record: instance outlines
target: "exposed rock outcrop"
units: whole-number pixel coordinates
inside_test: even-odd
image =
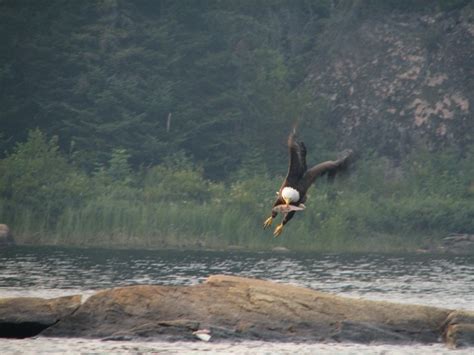
[[[452,347],[474,345],[472,328],[474,324],[474,316],[466,312],[455,312],[448,309],[346,298],[295,286],[260,280],[230,276],[218,275],[209,277],[205,283],[193,286],[157,286],[145,285],[115,288],[102,291],[92,296],[74,312],[69,312],[58,322],[40,333],[44,336],[102,338],[113,340],[133,339],[137,337],[144,337],[165,340],[194,340],[196,330],[208,330],[212,340],[258,339],[272,341],[345,341],[365,343],[377,342],[382,343],[434,343],[446,339]]]
[[[448,317],[444,328],[444,332],[443,336],[448,346],[455,348],[469,346],[474,346],[474,312],[462,312],[456,311],[451,313]]]
[[[351,139],[362,145],[367,145],[385,154],[403,154],[420,135],[426,136],[426,142],[432,145],[448,141],[462,147],[471,142],[471,133],[474,127],[472,117],[474,92],[471,78],[474,74],[473,58],[474,48],[474,5],[471,3],[460,10],[441,13],[422,14],[415,12],[383,16],[373,15],[360,20],[338,24],[339,34],[330,27],[325,37],[328,43],[314,60],[307,80],[316,98],[324,98],[328,103],[335,121],[342,117],[340,124],[348,137],[340,141],[342,147],[348,144],[346,140]]]
[[[443,244],[440,249],[441,252],[445,252],[459,254],[470,254],[474,253],[474,234],[451,234],[443,239]]]
[[[20,298],[12,298],[0,299],[0,337],[19,338],[31,337],[36,335],[78,309],[81,303],[81,295],[69,296],[52,299],[32,298],[28,297]]]

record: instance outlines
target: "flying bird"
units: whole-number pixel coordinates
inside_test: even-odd
[[[329,179],[332,180],[337,173],[347,167],[349,160],[353,153],[350,149],[343,151],[338,159],[334,161],[328,161],[320,163],[307,170],[306,159],[306,148],[303,142],[296,141],[296,127],[294,127],[288,138],[289,160],[289,166],[287,175],[281,187],[277,193],[277,198],[273,205],[271,216],[266,219],[264,223],[264,228],[269,227],[279,212],[283,213],[283,220],[276,228],[273,233],[275,237],[279,236],[282,232],[284,227],[293,217],[296,211],[306,208],[303,204],[306,200],[306,195],[307,191],[317,178],[327,173]]]

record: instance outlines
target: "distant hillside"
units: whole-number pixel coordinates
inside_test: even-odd
[[[461,148],[471,142],[474,130],[473,109],[474,23],[473,2],[468,0],[318,0],[242,0],[238,1],[108,0],[81,2],[69,0],[31,1],[0,1],[0,159],[28,136],[28,131],[38,128],[49,136],[57,135],[61,149],[75,165],[89,173],[108,164],[117,151],[123,152],[134,168],[159,164],[171,156],[183,153],[204,168],[206,176],[216,180],[232,177],[240,169],[268,171],[272,174],[284,174],[286,158],[285,138],[295,118],[299,118],[301,135],[311,149],[311,159],[319,160],[331,157],[341,148],[351,147],[363,154],[370,151],[396,160],[425,140],[430,148],[450,146]]]
[[[263,251],[276,246],[305,251],[449,251],[453,237],[463,243],[474,235],[474,96],[474,1],[465,0],[104,0],[86,1],[66,0],[0,0],[0,222],[9,225],[18,243],[141,248],[243,248]],[[300,136],[308,148],[308,165],[336,157],[342,148],[354,148],[356,158],[346,174],[327,185],[322,177],[309,192],[306,211],[296,216],[282,239],[261,228],[288,166],[287,135],[297,119]]]
[[[344,135],[341,144],[351,142],[356,146],[367,148],[395,158],[419,144],[426,144],[430,147],[454,146],[461,149],[473,142],[474,130],[474,6],[472,2],[462,8],[444,12],[434,10],[430,13],[418,12],[367,13],[356,21],[357,15],[349,11],[325,29],[324,40],[310,67],[307,82],[315,99],[322,98],[328,102],[331,119],[337,122]]]

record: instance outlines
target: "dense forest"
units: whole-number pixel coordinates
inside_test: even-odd
[[[458,28],[474,29],[474,2],[466,0],[344,0],[252,0],[228,1],[108,0],[81,2],[67,0],[29,1],[0,1],[0,222],[10,224],[18,243],[55,244],[83,246],[270,249],[278,245],[297,250],[399,251],[431,248],[449,233],[474,233],[474,125],[469,105],[474,93],[472,79],[472,41],[463,52],[471,63],[442,61],[444,48],[456,39]],[[428,68],[422,100],[412,107],[416,123],[393,120],[393,112],[399,109],[388,96],[375,103],[364,90],[353,92],[362,79],[353,77],[346,97],[335,79],[321,75],[336,73],[324,63],[335,63],[345,55],[346,37],[374,21],[416,24],[427,17],[437,19],[439,27],[422,28],[418,45]],[[321,179],[311,191],[306,210],[294,218],[278,240],[261,228],[287,169],[286,137],[297,118],[300,135],[308,147],[308,164],[335,158],[341,149],[354,148],[357,157],[348,175],[338,177],[332,185]],[[413,74],[402,84],[392,96],[413,97]],[[358,108],[378,109],[376,116],[353,117]],[[355,98],[364,102],[348,112],[345,105]],[[432,76],[435,66],[443,65],[448,75]],[[385,80],[386,74],[375,70],[366,75]],[[435,106],[438,95],[446,106]],[[434,98],[431,112],[426,97]],[[444,32],[445,22],[454,24]]]

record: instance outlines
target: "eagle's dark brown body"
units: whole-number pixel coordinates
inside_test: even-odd
[[[297,142],[295,130],[293,130],[288,137],[288,146],[290,158],[289,163],[288,173],[278,193],[278,197],[274,203],[273,207],[283,204],[290,204],[296,206],[306,201],[306,194],[309,188],[319,176],[326,174],[331,179],[335,176],[337,172],[346,167],[352,154],[352,150],[346,150],[341,153],[341,157],[334,161],[328,161],[320,163],[307,170],[306,159],[306,148],[303,142]],[[287,187],[294,189],[299,192],[299,199],[296,201],[285,201],[282,194],[283,189]],[[275,229],[274,235],[277,236],[281,234],[283,227],[294,215],[295,210],[285,214],[281,224]],[[264,228],[270,226],[272,221],[278,213],[272,210],[272,215],[264,222]]]

